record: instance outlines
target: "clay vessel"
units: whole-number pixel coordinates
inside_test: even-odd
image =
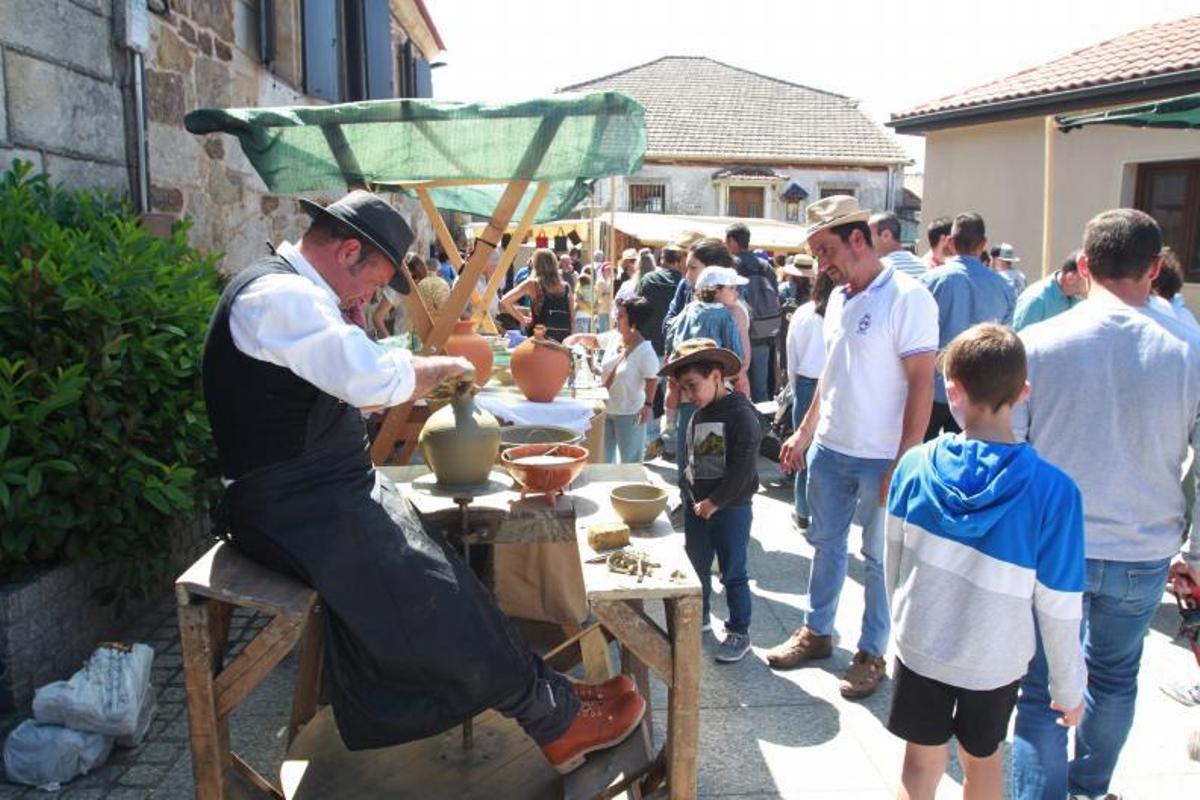
[[[662,488],[648,483],[634,483],[617,486],[610,491],[610,500],[613,508],[622,521],[631,526],[650,525],[666,508],[668,500],[666,491]]]
[[[468,319],[456,322],[452,333],[445,342],[444,351],[446,355],[466,357],[474,366],[476,374],[475,384],[480,387],[486,384],[493,368],[494,355],[491,347],[485,338],[476,332],[474,322]]]
[[[500,445],[500,426],[493,416],[475,405],[472,391],[461,392],[449,403],[431,415],[420,432],[418,442],[426,462],[435,474],[439,487],[466,487],[486,484]]]
[[[521,498],[531,494],[544,494],[547,504],[553,505],[557,495],[563,493],[568,485],[578,477],[586,465],[589,455],[587,448],[578,445],[564,444],[529,444],[506,448],[501,455],[501,463],[521,486]]]
[[[547,338],[545,326],[535,326],[534,337],[523,342],[513,351],[510,368],[515,381],[522,392],[530,400],[536,402],[551,402],[562,389],[568,378],[572,367],[569,349],[559,343]]]

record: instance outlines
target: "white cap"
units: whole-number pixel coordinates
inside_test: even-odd
[[[747,285],[749,280],[741,276],[732,268],[716,266],[708,266],[703,269],[696,281],[695,287],[697,291],[707,287],[734,286]]]

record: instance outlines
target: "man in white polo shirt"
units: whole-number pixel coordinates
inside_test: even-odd
[[[883,571],[884,532],[882,507],[894,465],[901,455],[922,440],[932,403],[934,364],[938,343],[938,311],[932,296],[917,280],[881,263],[874,250],[868,224],[869,214],[850,196],[832,196],[807,207],[808,244],[820,267],[839,287],[830,298],[823,324],[827,356],[814,399],[796,432],[783,445],[780,462],[786,470],[808,470],[808,500],[812,516],[806,537],[815,550],[809,582],[809,608],[804,625],[766,655],[774,668],[793,668],[809,660],[831,656],[834,620],[848,562],[848,534],[852,520],[862,526],[865,569],[865,609],[856,654],[839,687],[843,696],[854,699],[872,695],[887,671],[884,660],[890,625]]]

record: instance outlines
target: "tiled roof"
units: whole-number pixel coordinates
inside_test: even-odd
[[[1129,81],[1200,69],[1200,15],[1152,25],[1082,49],[1048,62],[987,83],[892,114],[892,122],[939,112],[988,106],[999,102],[1093,87],[1099,88]]]
[[[648,135],[648,157],[666,156],[735,162],[741,160],[786,164],[813,163],[882,165],[909,162],[907,155],[891,135],[859,109],[856,102],[843,96],[780,80],[701,57],[668,56],[617,73],[567,87],[559,91],[624,91],[645,106]]]

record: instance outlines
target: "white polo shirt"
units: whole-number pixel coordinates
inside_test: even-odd
[[[830,297],[824,319],[826,362],[820,378],[820,415],[815,440],[818,444],[847,456],[868,459],[895,459],[900,444],[908,385],[901,361],[909,357],[938,351],[938,308],[931,294],[916,280],[887,266],[864,291],[847,298],[847,286],[838,287]]]

